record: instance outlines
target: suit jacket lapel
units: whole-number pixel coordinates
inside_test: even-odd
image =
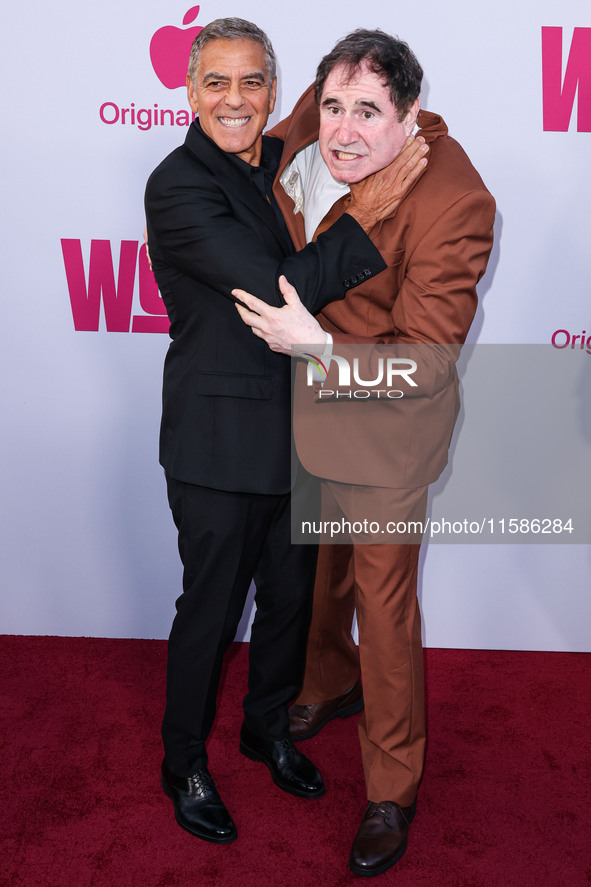
[[[222,180],[225,188],[230,191],[232,197],[247,206],[272,232],[283,248],[288,254],[293,252],[293,246],[287,239],[282,231],[272,206],[264,198],[257,188],[252,185],[249,180],[233,162],[229,161],[224,152],[204,133],[196,120],[189,128],[185,142],[186,148],[200,160],[210,171],[213,175]]]

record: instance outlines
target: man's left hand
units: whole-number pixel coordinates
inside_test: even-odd
[[[315,345],[326,346],[327,335],[316,320],[303,305],[295,288],[282,275],[279,279],[279,286],[286,304],[281,308],[275,308],[246,292],[238,289],[233,290],[232,294],[244,304],[235,305],[244,323],[250,326],[255,335],[265,340],[272,351],[297,356],[298,346]]]

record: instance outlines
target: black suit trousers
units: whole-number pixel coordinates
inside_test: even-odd
[[[182,482],[167,476],[168,499],[178,531],[179,550],[183,566],[183,592],[176,602],[176,614],[169,638],[167,672],[167,699],[162,731],[166,760],[172,772],[184,777],[207,765],[206,741],[214,720],[218,687],[223,657],[237,630],[252,578],[256,587],[256,613],[251,632],[249,652],[249,686],[244,701],[245,722],[256,735],[273,740],[288,737],[287,704],[298,695],[303,675],[307,634],[310,618],[317,550],[315,545],[290,545],[290,496],[226,492]]]

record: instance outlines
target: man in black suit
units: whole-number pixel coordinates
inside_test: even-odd
[[[326,233],[296,255],[271,189],[283,143],[262,136],[276,94],[275,59],[268,37],[255,25],[239,19],[220,19],[203,28],[192,46],[187,83],[190,106],[199,116],[190,127],[185,144],[169,155],[151,175],[145,192],[148,235],[154,272],[171,322],[171,340],[164,367],[160,460],[165,469],[169,501],[179,535],[179,549],[184,568],[183,586],[169,640],[166,707],[162,730],[165,753],[161,786],[172,800],[178,823],[194,835],[220,844],[234,840],[237,830],[210,777],[205,743],[213,722],[222,658],[235,634],[252,578],[256,586],[256,613],[250,639],[249,681],[239,750],[250,759],[267,764],[278,787],[303,798],[315,798],[325,791],[317,768],[296,749],[289,736],[287,705],[298,693],[302,677],[316,556],[315,547],[290,545],[290,360],[285,355],[273,353],[245,327],[235,309],[232,290],[241,285],[273,306],[283,304],[277,279],[283,274],[296,287],[308,309],[315,314],[329,301],[344,297],[345,291],[386,267],[365,232],[381,216],[371,205],[376,194],[352,202],[350,210]],[[392,200],[383,199],[382,216],[391,210]]]

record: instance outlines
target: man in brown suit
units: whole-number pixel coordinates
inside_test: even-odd
[[[233,291],[255,314],[238,306],[242,319],[276,351],[291,353],[294,345],[313,352],[327,371],[322,390],[297,383],[294,423],[298,454],[306,470],[322,478],[325,502],[351,522],[365,515],[395,516],[397,521],[424,521],[428,486],[442,471],[458,409],[458,386],[455,362],[477,307],[476,284],[484,272],[493,241],[494,201],[459,144],[449,136],[442,118],[418,110],[422,69],[407,45],[378,31],[357,31],[342,40],[320,64],[313,91],[308,89],[289,118],[272,132],[285,141],[275,192],[296,246],[301,248],[325,215],[321,230],[346,209],[347,196],[338,192],[385,167],[400,152],[417,121],[429,149],[429,166],[394,214],[369,232],[389,267],[348,292],[344,300],[327,305],[316,320],[304,309],[292,287],[283,282],[286,308],[274,309],[241,291]],[[358,729],[369,803],[351,849],[350,868],[359,875],[376,875],[392,866],[405,852],[423,766],[425,739],[422,649],[417,577],[420,536],[403,537],[399,544],[377,544],[377,537],[353,532],[350,543],[321,545],[304,684],[290,717],[292,737],[300,740],[316,734],[331,718],[355,713],[362,707],[361,675],[365,707]],[[374,399],[356,405],[339,403],[340,357],[358,343],[358,379],[372,379],[386,348],[396,346],[416,367],[415,384],[401,385],[403,399],[380,405]],[[359,628],[359,650],[350,633],[355,609]],[[318,162],[317,138],[331,182]],[[364,436],[361,450],[359,429],[368,427],[374,430]]]

